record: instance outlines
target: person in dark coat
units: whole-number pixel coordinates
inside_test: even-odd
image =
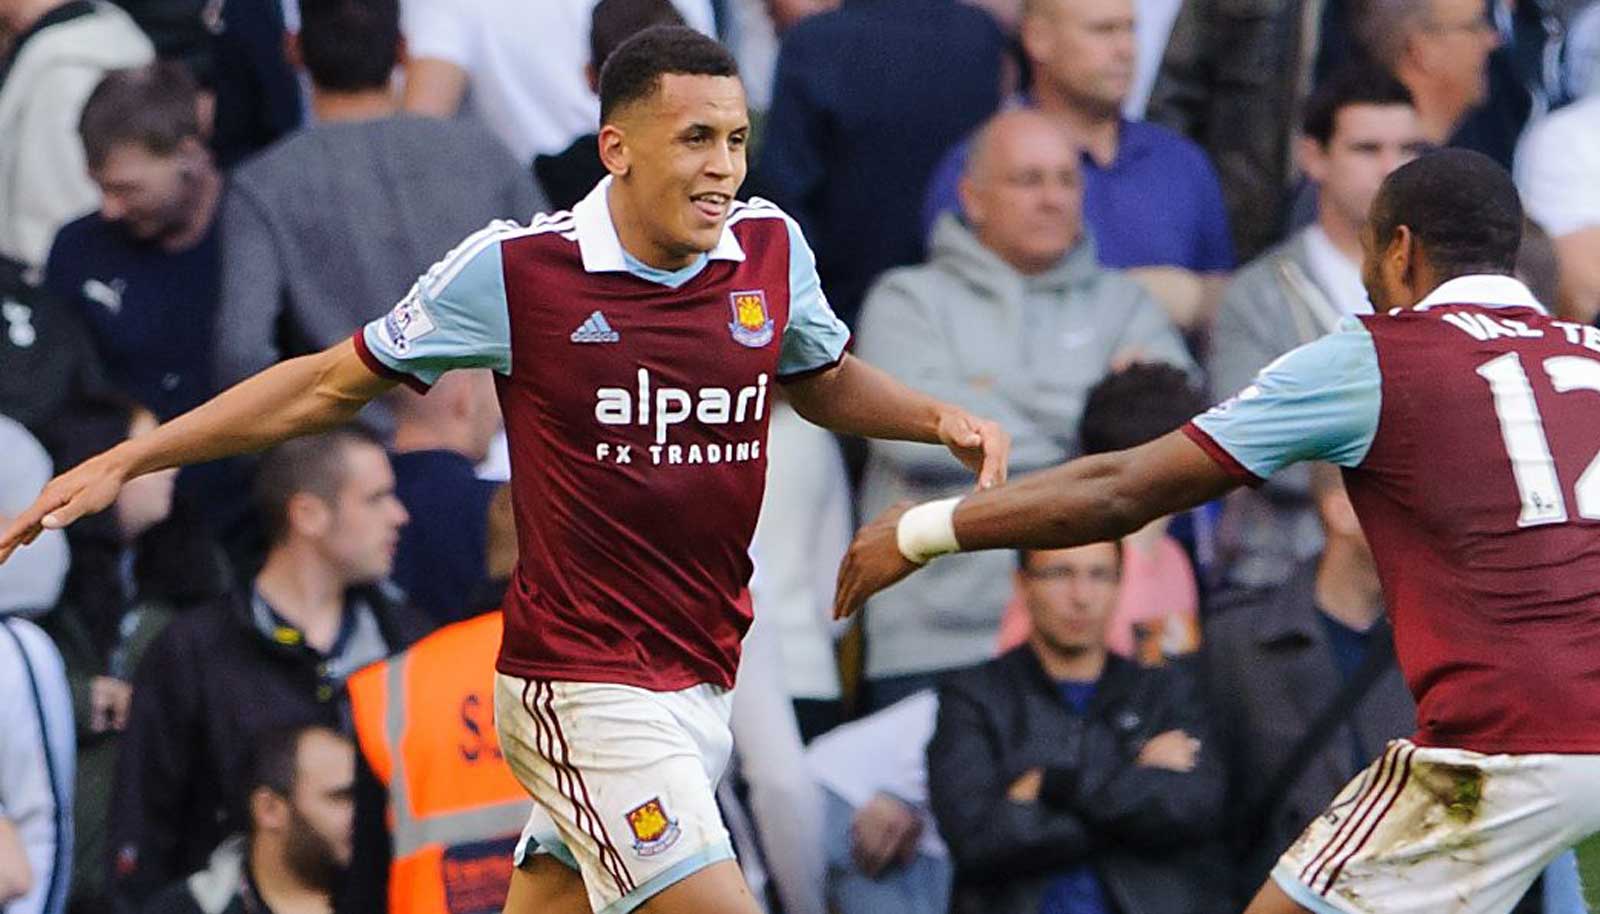
[[[248,821],[240,805],[249,749],[267,729],[311,723],[348,732],[344,679],[358,668],[407,647],[428,630],[421,616],[396,600],[396,592],[386,583],[405,511],[394,495],[394,478],[382,447],[354,429],[341,429],[282,444],[263,459],[256,482],[257,503],[272,546],[248,590],[190,612],[172,623],[148,650],[133,679],[133,698],[112,794],[110,892],[117,911],[133,911],[156,890],[205,866],[215,848]]]
[[[931,808],[956,868],[953,914],[1041,914],[1099,912],[1129,914],[1208,914],[1221,909],[1215,836],[1225,785],[1220,759],[1209,743],[1209,727],[1187,669],[1175,666],[1147,669],[1109,653],[1104,634],[1120,588],[1121,547],[1113,542],[1070,549],[1020,553],[1017,573],[1033,626],[1027,643],[982,665],[950,675],[942,685],[935,733],[927,749]]]

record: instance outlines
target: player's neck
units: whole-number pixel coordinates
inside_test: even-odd
[[[388,88],[348,92],[339,92],[313,87],[311,98],[312,112],[316,121],[320,123],[346,122],[371,120],[392,116],[398,111],[398,103],[392,92]]]
[[[678,255],[664,249],[651,241],[642,228],[645,222],[633,205],[617,180],[613,180],[608,190],[606,201],[619,242],[625,253],[647,266],[666,271],[677,271],[689,266],[695,262],[697,255],[693,253]]]
[[[274,914],[329,914],[332,910],[331,898],[326,891],[305,884],[288,866],[281,845],[258,838],[251,842],[247,864],[262,902]]]
[[[322,653],[330,649],[343,619],[346,586],[310,548],[288,542],[272,548],[255,582],[256,591],[278,615],[301,630],[310,646]]]
[[[1329,540],[1318,566],[1315,585],[1315,597],[1319,608],[1329,616],[1353,629],[1366,630],[1382,615],[1383,607],[1381,584],[1370,552],[1355,544],[1334,537]]]

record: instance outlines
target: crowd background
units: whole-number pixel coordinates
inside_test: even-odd
[[[644,27],[681,23],[721,38],[739,58],[756,128],[745,192],[772,199],[800,222],[817,254],[824,288],[863,356],[905,381],[1007,426],[1015,474],[1152,439],[1239,390],[1268,362],[1369,309],[1359,278],[1359,226],[1383,176],[1428,149],[1456,145],[1490,154],[1514,173],[1529,215],[1520,275],[1562,318],[1592,325],[1600,314],[1600,4],[1592,0],[152,0],[0,0],[0,521],[21,511],[53,473],[179,413],[268,364],[337,343],[389,308],[430,264],[486,222],[572,206],[604,175],[595,149],[597,72],[612,49]],[[953,556],[875,599],[853,625],[830,622],[833,574],[856,521],[900,500],[959,493],[971,480],[946,452],[927,445],[836,440],[780,405],[772,416],[768,498],[754,544],[756,617],[734,701],[737,772],[719,793],[748,879],[773,914],[1212,912],[1236,911],[1286,845],[1346,780],[1411,727],[1414,709],[1394,664],[1372,559],[1335,472],[1313,466],[1111,543],[1074,550]],[[366,410],[359,424],[245,458],[137,479],[106,513],[42,537],[0,570],[0,911],[34,912],[498,911],[526,802],[495,746],[490,668],[515,549],[500,418],[489,371],[452,373],[425,396],[401,390]],[[1571,855],[1555,860],[1518,911],[1584,911]]]

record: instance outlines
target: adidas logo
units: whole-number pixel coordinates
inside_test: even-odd
[[[604,315],[596,309],[570,336],[571,341],[575,343],[612,343],[620,341],[620,335],[610,327]]]

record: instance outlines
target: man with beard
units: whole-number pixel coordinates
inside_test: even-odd
[[[248,833],[227,840],[212,854],[208,868],[168,887],[145,904],[143,914],[329,914],[333,909],[333,895],[352,855],[354,750],[348,739],[319,725],[269,731],[259,742],[243,799],[248,811]]]
[[[100,210],[66,225],[57,235],[46,266],[45,287],[62,302],[71,303],[80,314],[112,385],[165,419],[198,404],[210,394],[209,357],[219,281],[215,222],[223,181],[204,143],[196,105],[197,86],[181,65],[169,62],[108,74],[87,100],[79,125],[89,172],[102,194]]]

